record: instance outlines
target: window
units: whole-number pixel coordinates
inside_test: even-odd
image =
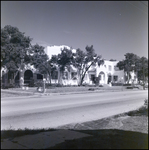
[[[72,80],[76,80],[77,78],[77,72],[72,72],[71,75]]]
[[[39,74],[37,74],[37,79],[43,79],[43,75]]]
[[[118,81],[118,76],[113,76],[114,81]]]
[[[113,70],[112,69],[112,66],[110,64],[109,66],[109,71]]]
[[[101,75],[99,75],[99,82],[101,79]]]
[[[63,79],[68,79],[68,72],[63,72]]]
[[[114,66],[114,70],[117,71],[119,71],[119,68],[116,66]]]
[[[95,84],[95,75],[91,75],[91,82],[92,80]]]
[[[112,76],[110,75],[108,75],[108,85],[112,80]]]

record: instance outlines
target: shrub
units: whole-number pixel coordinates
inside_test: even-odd
[[[133,87],[131,85],[130,87],[126,87],[126,89],[133,89]]]
[[[35,88],[36,87],[42,87],[43,85],[43,81],[41,80],[37,81],[34,83]]]
[[[112,86],[122,86],[124,84],[120,82],[117,83],[112,83]]]
[[[123,86],[131,86],[131,84],[123,84]]]
[[[1,88],[3,89],[14,88],[15,88],[15,84],[12,84],[8,83],[6,84],[2,84]]]
[[[100,84],[99,87],[103,87],[104,86]]]
[[[92,91],[96,90],[94,88],[89,88],[88,90]]]
[[[29,87],[34,87],[35,86],[34,81],[34,79],[31,79],[29,83]]]
[[[144,102],[145,107],[148,108],[148,99],[145,99]]]
[[[137,110],[131,111],[127,113],[125,113],[129,116],[148,116],[148,108],[147,108],[144,106],[141,107]]]

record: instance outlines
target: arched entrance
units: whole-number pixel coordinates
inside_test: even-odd
[[[99,78],[99,83],[101,84],[105,84],[105,73],[102,71],[101,71],[98,76]]]
[[[31,70],[26,70],[24,73],[24,82],[25,84],[29,84],[30,82],[33,78],[33,74]]]

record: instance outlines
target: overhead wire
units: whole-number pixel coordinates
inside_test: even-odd
[[[148,15],[147,12],[144,11],[135,5],[131,3],[128,1],[127,2],[136,8],[140,10],[146,14]],[[146,6],[148,7],[147,4]],[[141,2],[141,1],[140,0],[140,2]],[[143,2],[143,4],[144,4],[144,3]]]
[[[140,2],[146,6],[147,7],[149,6],[147,5],[141,1]]]

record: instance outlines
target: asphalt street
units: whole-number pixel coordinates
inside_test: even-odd
[[[40,96],[39,95],[33,96],[16,97],[2,98],[1,101],[1,130],[6,129],[23,129],[27,128],[29,129],[52,128],[56,128],[60,126],[65,125],[72,123],[78,123],[100,119],[111,116],[121,113],[130,111],[140,107],[144,102],[145,98],[148,98],[148,92],[141,90],[134,91],[120,91],[114,92],[92,93],[62,95],[58,95]]]

